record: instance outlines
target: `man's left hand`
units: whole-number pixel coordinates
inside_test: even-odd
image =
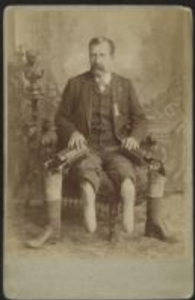
[[[137,141],[134,137],[127,137],[129,138],[124,138],[122,141],[122,148],[125,149],[129,150],[129,151],[138,149],[139,147],[139,145]]]

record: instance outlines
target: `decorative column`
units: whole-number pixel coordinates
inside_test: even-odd
[[[26,81],[26,97],[27,105],[29,112],[28,118],[26,126],[27,133],[28,153],[28,167],[27,178],[29,186],[29,194],[28,196],[31,203],[39,201],[38,198],[42,197],[43,189],[43,163],[41,143],[43,122],[43,110],[44,94],[42,89],[41,80],[44,74],[44,72],[40,65],[38,61],[38,53],[32,50],[26,50],[26,61],[24,71],[24,77]]]

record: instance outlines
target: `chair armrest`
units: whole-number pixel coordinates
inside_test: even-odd
[[[150,170],[154,170],[158,172],[162,175],[165,176],[165,170],[161,155],[161,148],[159,144],[156,140],[150,136],[147,136],[145,140],[143,140],[138,149],[129,151],[125,149],[121,149],[122,154],[133,161],[136,165],[141,167],[144,166],[148,166]]]
[[[80,150],[65,148],[59,152],[55,153],[51,158],[45,161],[44,165],[47,170],[54,170],[62,168],[69,168],[76,162],[77,162],[88,154],[89,150],[87,149]]]

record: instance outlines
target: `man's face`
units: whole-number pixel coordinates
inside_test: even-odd
[[[111,53],[109,44],[106,42],[102,42],[102,43],[95,45],[91,46],[89,53],[89,57],[91,66],[91,69],[95,74],[107,72],[111,70],[111,68],[113,57]]]

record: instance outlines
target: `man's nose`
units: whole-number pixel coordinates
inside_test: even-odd
[[[102,57],[98,56],[96,58],[96,63],[100,63],[101,62],[101,58]]]

